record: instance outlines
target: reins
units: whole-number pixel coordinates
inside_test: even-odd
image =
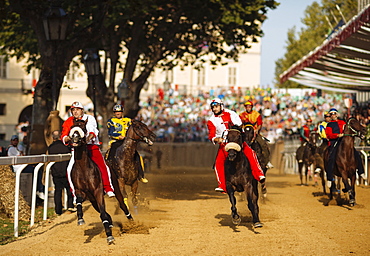
[[[132,125],[132,128],[134,132],[139,138],[140,139],[137,139],[127,136],[127,138],[132,140],[136,142],[144,141],[144,142],[148,143],[148,141],[147,137],[140,134],[135,130],[135,125],[133,121],[132,124],[131,123],[130,128]]]
[[[360,137],[359,133],[360,132],[356,130],[351,127],[350,122],[352,119],[355,119],[353,118],[351,118],[347,121],[346,126],[353,132],[355,133],[353,134],[343,134],[343,136],[349,136],[353,137],[357,136]]]

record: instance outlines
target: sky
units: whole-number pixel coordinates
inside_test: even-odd
[[[288,30],[294,26],[296,26],[296,32],[303,26],[301,20],[304,16],[304,12],[307,7],[312,4],[315,0],[276,0],[281,4],[274,10],[269,10],[267,14],[267,20],[263,23],[262,28],[264,35],[262,38],[261,61],[261,86],[265,88],[269,85],[272,86],[273,84],[275,69],[275,61],[284,56]],[[318,4],[322,1],[317,0]]]

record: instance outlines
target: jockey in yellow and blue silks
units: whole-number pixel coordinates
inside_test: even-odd
[[[320,136],[324,141],[325,142],[327,142],[328,141],[327,136],[325,131],[326,129],[327,124],[331,121],[331,117],[329,112],[327,111],[325,111],[324,114],[324,121],[321,122],[318,126],[318,132]]]
[[[108,133],[110,140],[109,142],[110,148],[108,155],[108,160],[111,156],[115,156],[116,151],[118,147],[122,145],[123,141],[126,136],[126,132],[131,124],[131,119],[123,116],[123,107],[120,105],[116,105],[113,107],[114,117],[110,118],[107,123]],[[144,183],[148,183],[148,180],[144,176],[144,163],[142,158],[136,150],[135,155],[135,160],[140,162],[140,167],[138,171],[139,173],[139,180]]]

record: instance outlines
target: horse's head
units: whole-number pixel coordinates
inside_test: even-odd
[[[320,136],[317,131],[311,131],[309,135],[309,142],[310,146],[315,147],[320,147],[323,141],[322,140]]]
[[[86,143],[85,137],[87,132],[86,127],[86,122],[82,120],[75,119],[74,121],[74,125],[72,126],[70,131],[69,134],[70,139],[71,137],[72,146],[76,147],[77,146],[81,146]]]
[[[349,132],[352,136],[356,136],[360,138],[360,139],[364,139],[367,132],[366,126],[362,125],[357,119],[353,118],[349,118],[346,125],[348,127],[349,131]]]
[[[254,128],[252,124],[248,123],[245,125],[244,126],[244,131],[245,141],[249,144],[247,145],[251,145],[254,141],[255,137]]]
[[[151,131],[149,129],[147,126],[147,125],[140,121],[136,120],[132,120],[132,122],[131,126],[133,130],[133,134],[131,139],[132,139],[145,142],[146,143],[150,146],[153,145],[154,142],[156,138],[156,135]]]
[[[238,153],[242,151],[243,137],[243,133],[242,129],[239,128],[235,129],[235,127],[232,129],[230,129],[227,131],[226,140],[227,145],[226,143],[225,149],[228,153],[228,158],[230,161],[234,161]]]

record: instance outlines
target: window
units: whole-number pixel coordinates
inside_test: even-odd
[[[204,68],[200,68],[198,71],[197,84],[198,85],[205,85],[205,70]]]
[[[5,140],[5,134],[4,133],[0,133],[0,140]]]
[[[0,115],[6,115],[6,104],[2,103],[0,103]]]
[[[0,56],[0,78],[6,78],[6,65],[7,67],[6,63],[7,64],[5,56]]]
[[[231,86],[235,86],[236,84],[236,67],[229,67],[228,83]]]

